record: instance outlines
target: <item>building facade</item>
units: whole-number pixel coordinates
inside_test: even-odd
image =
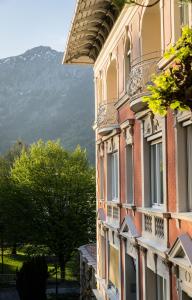
[[[185,25],[192,26],[192,4],[179,4],[177,0],[161,0],[150,7],[146,7],[147,4],[154,4],[154,0],[139,1],[144,5],[126,5],[121,9],[109,0],[78,0],[75,15],[70,33],[64,60],[65,63],[94,64],[95,95],[95,122],[94,127],[96,139],[97,210],[97,269],[96,273],[97,289],[94,296],[98,299],[145,300],[185,300],[192,299],[192,117],[191,111],[180,113],[169,111],[166,117],[161,117],[153,114],[142,100],[142,96],[148,93],[146,85],[150,83],[152,74],[160,72],[168,67],[173,62],[162,57],[165,50],[176,42],[181,34],[181,28]]]

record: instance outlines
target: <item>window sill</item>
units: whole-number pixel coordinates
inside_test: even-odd
[[[110,200],[112,201],[107,201],[107,205],[118,207],[121,207],[123,205],[118,201],[120,200],[114,201],[116,200]]]
[[[147,208],[139,207],[138,207],[137,210],[138,212],[151,214],[152,215],[157,216],[168,219],[171,218],[171,214],[170,213],[165,211],[162,206],[162,208],[146,207]]]
[[[97,200],[101,203],[105,202],[105,199],[99,199]]]
[[[135,211],[136,211],[137,207],[136,209],[136,205],[133,204],[135,203],[131,204],[127,203],[122,203],[122,207],[128,209]]]
[[[179,213],[171,213],[171,217],[174,219],[178,219],[180,220],[192,222],[192,212],[183,212]]]

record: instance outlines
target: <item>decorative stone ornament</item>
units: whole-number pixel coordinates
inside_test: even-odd
[[[121,125],[121,128],[123,132],[126,144],[127,145],[131,145],[133,144],[133,140],[134,126],[134,119],[130,119],[128,120]]]
[[[99,148],[98,146],[99,150],[98,148],[99,154],[100,157],[104,157],[104,143],[99,144]]]
[[[112,138],[108,140],[107,143],[107,153],[112,153],[113,151],[113,139]]]
[[[155,115],[153,119],[153,133],[156,133],[161,131],[162,129],[162,117],[160,116]]]
[[[153,134],[153,120],[152,113],[149,113],[144,120],[144,137],[147,137]]]
[[[162,131],[162,118],[161,116],[153,115],[150,111],[144,119],[144,137],[148,137],[152,135]]]
[[[133,125],[130,125],[124,130],[126,145],[132,145],[133,143]]]
[[[107,152],[108,154],[112,153],[116,151],[118,151],[119,147],[119,136],[115,136],[111,138],[107,141]]]

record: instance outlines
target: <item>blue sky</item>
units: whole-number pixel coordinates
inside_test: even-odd
[[[0,58],[12,56],[20,54],[27,50],[36,46],[44,45],[45,46],[50,46],[54,49],[63,51],[65,47],[67,37],[74,11],[76,0],[0,0]]]

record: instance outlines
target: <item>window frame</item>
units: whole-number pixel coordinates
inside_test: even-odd
[[[190,20],[190,16],[189,11],[190,7],[189,3],[183,3],[185,2],[181,3],[180,2],[179,8],[180,24],[182,30],[182,27],[189,25]]]
[[[126,204],[130,205],[134,205],[134,167],[134,151],[133,144],[126,144],[125,149],[125,178],[126,182],[125,186]],[[130,176],[129,175],[131,169],[131,180],[129,180]],[[130,196],[131,194],[131,198]]]
[[[149,170],[150,178],[150,193],[151,207],[157,208],[161,208],[164,207],[163,190],[164,190],[163,175],[163,168],[161,174],[161,168],[160,163],[164,164],[163,163],[163,145],[162,138],[159,139],[156,139],[151,142],[149,147],[149,153],[150,157],[149,161],[150,167],[149,166],[150,172]],[[155,157],[152,157],[152,147],[155,147]],[[158,145],[161,145],[161,157],[158,149]],[[155,165],[153,161],[151,160],[155,158]],[[152,171],[152,164],[155,167]],[[155,175],[154,176],[154,177],[151,176]]]
[[[107,158],[107,201],[115,202],[119,202],[119,195],[120,191],[119,182],[119,153],[118,151],[114,151],[110,153],[108,153]],[[116,173],[115,171],[116,169]],[[115,186],[114,184],[115,182]],[[114,162],[115,161],[117,162]]]
[[[99,197],[101,201],[104,201],[105,199],[105,177],[104,162],[104,157],[102,156],[100,156],[99,161]]]
[[[191,170],[189,170],[188,161],[188,157],[192,157],[191,156],[188,152],[188,133],[187,133],[189,126],[192,131],[192,120],[190,120],[190,115],[192,114],[182,113],[184,114],[177,115],[176,118],[175,136],[176,158],[176,177],[177,207],[177,212],[180,213],[187,213],[191,214],[192,212],[192,193],[191,195],[191,199],[189,199],[189,186],[191,186],[191,184],[189,184],[189,178],[191,178],[192,174],[192,168],[191,166]],[[192,147],[191,150],[192,152]],[[190,175],[189,174],[190,171]]]
[[[192,162],[192,140],[191,141],[190,137],[192,138],[192,124],[186,127],[186,147],[187,154],[186,156],[187,162],[186,166],[187,164],[187,201],[188,211],[191,212],[192,212],[192,166],[190,162],[190,159]],[[190,139],[190,144],[189,142]],[[189,167],[190,165],[190,169]]]

